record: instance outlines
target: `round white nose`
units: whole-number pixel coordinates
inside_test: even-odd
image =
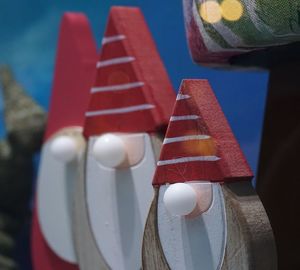
[[[54,139],[51,144],[50,149],[50,150],[54,157],[60,161],[65,163],[73,161],[76,157],[78,152],[78,149],[77,144],[75,139],[69,136],[63,135]]]
[[[126,147],[124,142],[121,137],[113,134],[105,134],[98,138],[94,144],[93,149],[93,154],[96,160],[106,167],[115,168],[119,166],[126,160],[127,154]]]
[[[197,202],[197,196],[196,192],[193,187],[187,184],[183,183],[177,183],[169,186],[165,192],[163,199],[163,201],[167,210],[173,215],[178,216],[184,216],[189,214],[195,209]]]

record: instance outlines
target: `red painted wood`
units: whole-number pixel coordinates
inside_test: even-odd
[[[144,84],[130,89],[107,90],[107,88],[99,92],[91,93],[91,98],[85,124],[84,133],[86,137],[107,132],[153,132],[167,126],[175,98],[174,92],[167,74],[140,9],[136,8],[118,7],[113,7],[110,12],[104,40],[113,37],[119,39],[114,41],[103,44],[98,64],[108,64],[104,61],[115,61],[121,58],[128,57],[132,58],[130,62],[114,64],[98,67],[94,88],[116,86],[124,87],[125,84],[140,83]],[[130,108],[141,105],[152,106],[152,108],[123,113],[111,110]],[[100,112],[106,115],[88,116],[92,112]]]
[[[62,128],[69,126],[83,126],[84,120],[84,116],[89,100],[89,91],[93,83],[95,77],[97,56],[96,44],[87,19],[82,13],[65,13],[61,23],[58,46],[53,83],[51,100],[50,104],[45,140],[46,140],[53,134]]]
[[[93,38],[87,18],[82,13],[66,13],[63,17],[60,30],[52,94],[45,137],[45,141],[60,129],[71,126],[83,126],[84,120],[84,114],[88,105],[89,93],[96,71],[95,67],[97,59],[96,44]],[[53,252],[47,244],[42,234],[38,220],[37,210],[37,206],[35,206],[32,229],[32,253],[33,265],[35,270],[74,270],[79,268],[77,266],[64,261]]]
[[[174,108],[173,116],[170,121],[161,153],[154,179],[153,185],[160,185],[168,183],[172,183],[201,180],[208,180],[214,182],[222,182],[242,180],[251,180],[252,173],[238,144],[215,96],[207,80],[184,80]],[[195,139],[182,141],[180,138],[184,137],[187,139],[195,135],[206,135],[210,137],[201,140]],[[179,162],[181,158],[198,159],[204,159],[206,160],[189,161]],[[180,141],[169,143],[170,139],[179,138]],[[181,117],[185,116],[193,119],[181,120],[177,117]],[[171,164],[164,164],[168,160]],[[180,95],[184,95],[180,100]]]

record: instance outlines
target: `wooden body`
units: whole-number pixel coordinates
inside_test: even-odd
[[[249,181],[244,182],[225,184],[221,186],[222,193],[224,198],[226,213],[227,237],[224,260],[222,266],[214,269],[231,270],[273,270],[277,269],[276,252],[272,229],[270,225],[268,217],[260,200]],[[148,217],[145,229],[142,254],[143,262],[143,269],[147,270],[158,269],[167,270],[171,269],[167,261],[163,251],[159,235],[157,214],[159,189],[155,187],[155,196]],[[201,269],[202,263],[190,269]],[[198,262],[198,257],[191,258],[194,262]],[[201,238],[196,239],[200,242]],[[188,247],[192,247],[187,243]]]
[[[82,269],[137,269],[141,268],[141,254],[142,236],[147,213],[153,196],[151,186],[151,181],[154,170],[155,162],[155,155],[152,149],[151,137],[144,133],[145,146],[145,155],[142,161],[134,167],[119,171],[115,169],[109,169],[103,167],[93,160],[91,153],[87,153],[87,164],[86,168],[82,167],[82,175],[87,181],[78,178],[76,192],[75,206],[85,205],[86,211],[75,211],[74,221],[77,234],[76,238],[78,253],[80,264]],[[86,224],[80,220],[85,212],[87,215]],[[91,138],[90,144],[93,144],[95,138]],[[85,184],[80,186],[81,180]],[[79,233],[81,230],[85,234]]]
[[[90,137],[87,156],[87,165],[85,177],[87,208],[90,224],[98,249],[111,269],[118,269],[122,270],[131,269],[140,269],[141,265],[141,255],[142,237],[147,214],[153,197],[151,185],[151,181],[155,168],[155,159],[149,134],[137,134],[142,137],[143,142],[144,154],[142,160],[134,166],[122,169],[113,169],[104,167],[95,160],[91,152],[92,146],[97,137]]]

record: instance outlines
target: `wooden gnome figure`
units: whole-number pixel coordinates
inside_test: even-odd
[[[81,164],[81,177],[76,184],[74,217],[76,245],[80,268],[85,270],[98,269],[128,270],[140,269],[142,265],[141,258],[142,237],[147,215],[153,196],[151,182],[155,169],[157,154],[155,147],[160,144],[159,140],[167,126],[175,96],[173,89],[141,12],[138,8],[114,7],[110,11],[99,60],[97,64],[97,73],[95,82],[90,92],[90,100],[88,109],[85,114],[84,135],[87,140],[86,162]]]
[[[61,24],[55,70],[52,94],[47,125],[41,157],[36,194],[35,207],[32,230],[32,253],[34,270],[77,270],[77,258],[73,241],[72,207],[74,187],[76,180],[79,175],[78,166],[84,154],[85,142],[82,134],[84,119],[84,114],[88,105],[89,91],[95,75],[97,56],[95,42],[92,36],[89,24],[85,16],[79,13],[66,13],[63,17]]]
[[[207,80],[183,80],[163,144],[153,181],[155,192],[155,197],[149,213],[144,234],[143,249],[143,269],[156,269],[189,270],[194,269],[217,270],[275,269],[275,262],[265,259],[274,252],[271,228],[263,206],[253,191],[251,184],[252,173]]]

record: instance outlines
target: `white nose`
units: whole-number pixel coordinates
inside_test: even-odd
[[[73,161],[76,157],[78,153],[78,146],[76,141],[73,137],[64,135],[63,135],[54,139],[51,144],[50,149],[51,152],[55,158],[62,162],[67,163]]]
[[[197,194],[193,187],[187,184],[183,183],[177,183],[169,186],[166,191],[163,198],[163,201],[167,210],[173,215],[176,216],[183,216],[188,215],[195,209],[197,202]]]
[[[124,163],[127,157],[127,153],[125,144],[121,137],[117,135],[111,134],[105,134],[98,138],[94,144],[93,149],[93,154],[96,160],[106,167],[115,168],[119,166],[123,163]]]

